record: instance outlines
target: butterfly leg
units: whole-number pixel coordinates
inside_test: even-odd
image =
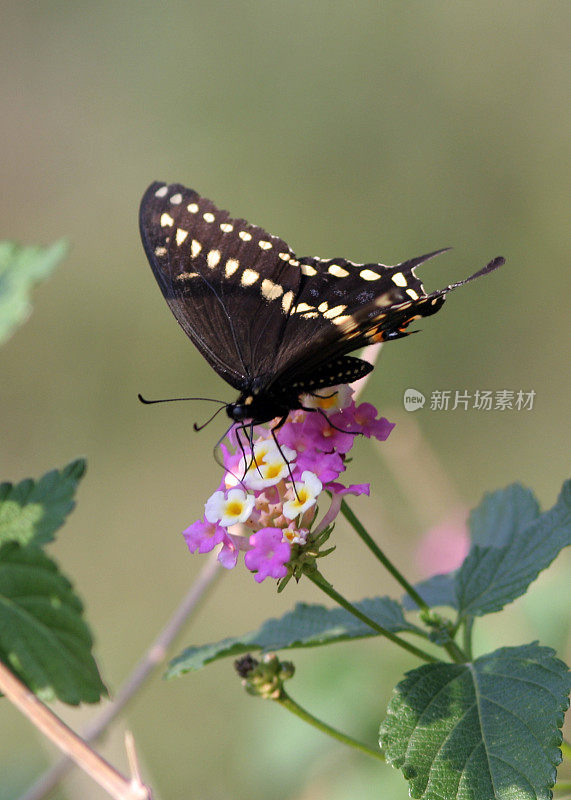
[[[328,395],[322,395],[312,392],[309,393],[311,396],[320,399],[330,399],[335,396],[338,392],[336,391]]]
[[[326,420],[330,427],[342,433],[353,435],[358,435],[362,432],[358,431],[352,431],[340,428],[333,423],[324,411],[320,408],[312,408],[308,407],[300,406],[301,410],[308,412],[316,412],[322,415]]]
[[[247,426],[243,425],[239,425],[236,429],[236,438],[241,452],[245,467],[244,468],[244,472],[241,481],[242,482],[250,467],[251,461],[249,465],[247,462],[247,458],[246,451],[243,444],[240,435],[240,431],[244,431],[246,435],[247,440],[250,444],[251,448],[251,452],[253,455],[253,449],[251,445],[251,441],[247,433]]]
[[[217,456],[219,447],[224,439],[229,433],[235,423],[230,426],[220,438],[213,449],[213,453],[214,461],[226,472],[227,472],[233,476],[243,488],[243,489],[247,491],[247,489],[243,483],[243,480],[224,464],[223,460],[219,460]],[[236,436],[245,461],[246,458],[243,446],[238,432],[239,428],[243,428],[245,426],[239,426],[236,432]]]
[[[283,459],[287,466],[289,475],[293,486],[296,497],[299,500],[294,478],[291,470],[290,463],[286,457],[282,450],[279,442],[276,436],[275,431],[279,430],[284,424],[288,418],[288,414],[285,414],[274,427],[271,428],[271,434],[274,441]]]
[[[248,426],[244,424],[237,426],[236,431],[236,436],[243,458],[245,467],[240,483],[244,486],[243,481],[246,475],[254,463],[257,470],[261,477],[262,477],[260,469],[255,456],[254,447],[254,422],[252,421]],[[251,453],[250,452],[251,457],[249,461],[246,452],[239,434],[239,431],[244,431]]]
[[[252,466],[254,464],[261,478],[263,477],[258,463],[255,456],[254,447],[254,423],[255,422],[251,421],[249,427],[249,432],[248,441],[250,446],[251,452],[251,459],[246,471],[248,471]]]
[[[312,408],[301,406],[301,410],[308,412],[314,412],[316,411],[323,415],[327,420],[330,426],[336,430],[343,433],[348,433],[352,435],[357,435],[361,432],[355,431],[355,432],[343,430],[332,423],[325,413],[320,407]],[[313,397],[321,399],[329,399],[333,397],[337,394],[337,390],[331,394],[325,396],[312,392],[308,393]]]
[[[236,437],[244,462],[245,467],[244,472],[241,478],[234,473],[227,469],[239,482],[243,489],[247,492],[247,488],[243,481],[252,463],[250,460],[250,464],[247,464],[247,455],[239,433],[242,429],[246,434],[246,437],[251,448],[252,456],[253,458],[253,426],[250,431],[250,435],[248,437],[248,428],[244,425],[238,425],[236,428]]]
[[[219,461],[217,457],[217,452],[222,442],[230,432],[234,424],[232,423],[229,428],[225,431],[216,443],[213,450],[213,455],[215,463],[224,469],[226,469],[225,465],[224,465],[223,461]]]

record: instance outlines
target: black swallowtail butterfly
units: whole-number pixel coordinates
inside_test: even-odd
[[[217,373],[240,393],[237,401],[226,405],[228,416],[237,423],[259,424],[279,417],[283,420],[291,410],[301,408],[300,395],[357,380],[372,370],[371,364],[347,354],[365,345],[397,339],[410,333],[405,329],[412,321],[436,313],[442,306],[448,291],[499,267],[505,260],[499,257],[465,280],[426,295],[414,268],[444,250],[439,250],[390,267],[380,264],[357,264],[341,258],[326,260],[315,257],[297,257],[283,240],[242,219],[234,219],[198,193],[179,184],[154,183],[147,189],[140,206],[140,228],[144,248],[156,279],[178,323]]]

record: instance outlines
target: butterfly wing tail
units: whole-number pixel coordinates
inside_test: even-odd
[[[490,261],[487,265],[467,278],[459,282],[451,284],[440,292],[446,293],[451,290],[463,285],[479,277],[494,271],[505,263],[505,257],[499,256]]]

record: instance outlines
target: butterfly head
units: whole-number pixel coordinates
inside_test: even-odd
[[[240,396],[236,402],[227,404],[226,411],[229,418],[238,423],[251,422],[255,424],[262,424],[270,421],[277,417],[286,417],[293,406],[289,398],[287,402],[281,398],[275,397],[266,393],[255,394],[251,393],[245,393]]]

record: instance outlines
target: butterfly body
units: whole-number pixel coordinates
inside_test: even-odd
[[[233,218],[198,193],[179,184],[152,183],[143,197],[140,210],[140,228],[144,248],[156,279],[177,321],[215,371],[240,394],[237,401],[226,406],[228,416],[237,423],[264,423],[276,417],[284,419],[291,410],[302,407],[301,395],[359,379],[372,370],[371,364],[347,354],[366,345],[399,338],[410,333],[405,329],[413,320],[436,313],[443,306],[447,292],[467,281],[427,294],[413,270],[441,250],[392,266],[377,264],[355,264],[345,259],[299,258],[283,240],[242,219]],[[497,268],[504,260],[498,257],[468,280]]]
[[[247,423],[263,424],[277,418],[284,418],[291,410],[300,407],[298,398],[294,396],[273,396],[269,394],[256,395],[252,394],[245,394],[240,396],[236,402],[227,404],[226,412],[230,419],[239,424]]]
[[[370,363],[354,357],[343,356],[325,364],[320,371],[316,370],[307,376],[298,375],[292,386],[276,384],[268,388],[255,382],[242,393],[236,402],[227,404],[226,409],[228,416],[236,422],[254,420],[256,424],[262,424],[278,417],[283,418],[292,410],[304,408],[302,395],[343,383],[351,382],[369,373],[374,368]]]

